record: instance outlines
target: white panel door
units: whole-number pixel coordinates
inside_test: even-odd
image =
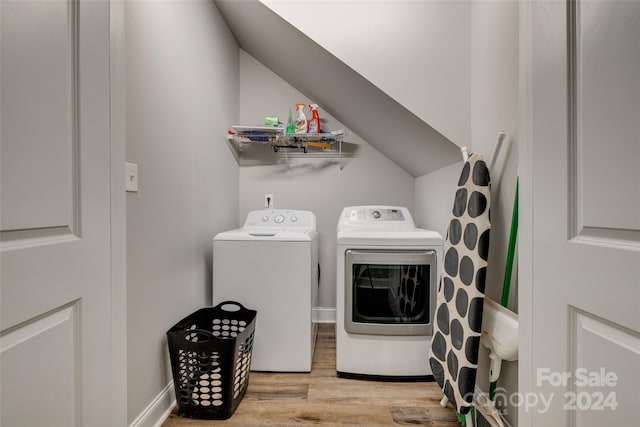
[[[531,93],[530,130],[530,180],[532,264],[531,300],[525,302],[524,313],[531,312],[531,318],[522,318],[521,322],[530,322],[531,341],[522,348],[520,359],[529,369],[521,383],[529,385],[519,391],[528,395],[522,396],[521,425],[548,426],[637,426],[640,394],[640,1],[574,1],[531,1],[530,89]]]
[[[110,235],[110,119],[109,55],[110,41],[109,3],[105,1],[4,1],[0,1],[1,58],[1,203],[0,372],[1,378],[0,423],[3,427],[26,426],[113,426],[112,385]]]

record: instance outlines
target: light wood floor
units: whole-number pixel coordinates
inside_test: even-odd
[[[338,378],[335,369],[335,333],[333,324],[320,324],[311,374],[267,373],[250,372],[248,391],[232,417],[227,420],[198,420],[179,417],[175,410],[161,426],[166,427],[199,427],[220,425],[239,426],[289,426],[312,425],[335,426],[394,426],[415,425],[438,426],[459,426],[453,409],[441,407],[439,403],[442,394],[435,382],[423,382],[401,383],[368,381]]]

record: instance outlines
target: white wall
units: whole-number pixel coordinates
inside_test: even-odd
[[[415,206],[414,219],[419,227],[436,231],[440,233],[444,238],[447,232],[456,189],[458,180],[462,166],[462,155],[460,162],[450,166],[422,176],[415,179]]]
[[[127,161],[139,164],[139,192],[127,194],[128,366],[128,419],[130,424],[150,425],[156,422],[173,396],[173,389],[165,389],[171,379],[165,333],[173,324],[194,310],[210,303],[212,238],[217,232],[237,226],[239,184],[238,167],[224,140],[227,127],[238,120],[238,50],[236,42],[211,1],[126,2],[126,56]]]
[[[488,161],[496,144],[496,134],[503,129],[507,134],[501,155],[492,170],[491,244],[488,265],[486,291],[487,296],[499,302],[501,297],[517,174],[518,156],[517,134],[518,130],[518,2],[483,1],[476,0],[471,3],[471,130],[473,151],[481,152]],[[498,385],[506,390],[507,395],[517,392],[517,362],[503,362],[501,374]],[[482,352],[480,362],[477,386],[488,392],[488,361],[487,352]],[[506,419],[514,426],[517,422],[517,408],[510,405],[507,409]],[[517,286],[513,285],[510,294],[510,309],[518,311],[513,302],[517,301]]]
[[[284,164],[265,166],[247,166],[240,169],[240,205],[238,221],[242,223],[250,210],[263,209],[264,193],[274,194],[275,208],[312,210],[316,215],[319,234],[319,255],[321,267],[319,302],[320,307],[335,307],[336,255],[336,229],[338,218],[343,208],[350,205],[381,204],[405,206],[413,210],[414,178],[356,135],[344,139],[360,145],[356,158],[345,159],[341,174],[335,159],[291,159],[288,170]],[[265,115],[277,115],[286,123],[290,107],[294,113],[294,104],[300,102],[308,104],[312,102],[245,52],[241,50],[240,63],[240,124],[253,125],[263,123]],[[320,118],[327,120],[324,125],[330,130],[342,129],[342,125],[320,108]]]
[[[460,147],[470,144],[470,125],[468,120],[460,120],[469,116],[470,108],[469,100],[470,80],[468,71],[470,62],[469,45],[469,1],[418,1],[412,0],[378,1],[373,0],[345,1],[311,0],[302,3],[294,0],[262,0],[263,4],[270,8],[417,116]]]
[[[498,132],[505,131],[507,135],[503,147],[491,172],[492,186],[492,229],[489,279],[491,284],[487,289],[487,295],[499,300],[501,288],[517,173],[517,154],[518,74],[517,56],[518,52],[518,29],[517,2],[511,2],[475,0],[471,2],[471,67],[469,71],[471,78],[470,117],[466,119],[471,123],[472,137],[471,151],[481,153],[489,164],[496,145]],[[420,226],[438,231],[446,235],[454,193],[463,162],[416,178],[415,191],[415,217]],[[511,301],[516,302],[512,295]]]
[[[471,59],[469,72],[471,80],[470,113],[472,151],[481,153],[489,163],[500,131],[505,131],[507,136],[500,155],[492,170],[491,242],[486,289],[486,295],[500,302],[517,174],[518,152],[517,135],[518,127],[518,2],[472,0],[470,4],[470,35]],[[425,227],[446,233],[455,190],[462,163],[416,178],[416,212],[420,223]],[[511,393],[517,391],[517,363],[505,362],[498,385]],[[481,355],[477,384],[483,390],[488,390],[488,366],[485,351]],[[516,425],[517,408],[509,407],[507,418],[512,425]],[[509,307],[515,311],[517,287],[512,284]],[[445,205],[446,215],[442,213]]]
[[[489,264],[494,274],[488,271],[491,287],[486,290],[488,295],[499,300],[501,289],[517,174],[518,156],[517,134],[518,130],[518,8],[517,2],[510,2],[473,0],[471,10],[471,43],[472,47],[471,88],[471,111],[472,147],[473,151],[482,153],[488,163],[496,145],[498,131],[505,131],[507,135],[500,156],[491,170],[492,190],[492,224],[491,237],[492,243]]]

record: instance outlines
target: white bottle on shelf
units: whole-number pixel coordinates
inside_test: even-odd
[[[304,113],[305,104],[299,103],[295,105],[298,112],[298,115],[295,122],[295,134],[307,133],[307,121],[306,117]]]

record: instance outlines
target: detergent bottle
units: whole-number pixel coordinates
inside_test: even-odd
[[[295,132],[295,128],[292,117],[291,109],[289,108],[288,122],[286,128],[286,134],[294,134]]]
[[[308,126],[308,133],[311,134],[316,134],[320,133],[320,122],[319,115],[317,110],[318,106],[317,104],[310,104],[309,107],[311,111],[312,115],[312,117],[309,121]]]
[[[299,103],[295,105],[298,112],[298,116],[295,122],[295,133],[298,134],[303,133],[307,133],[307,126],[308,126],[306,117],[304,113],[305,104]]]

